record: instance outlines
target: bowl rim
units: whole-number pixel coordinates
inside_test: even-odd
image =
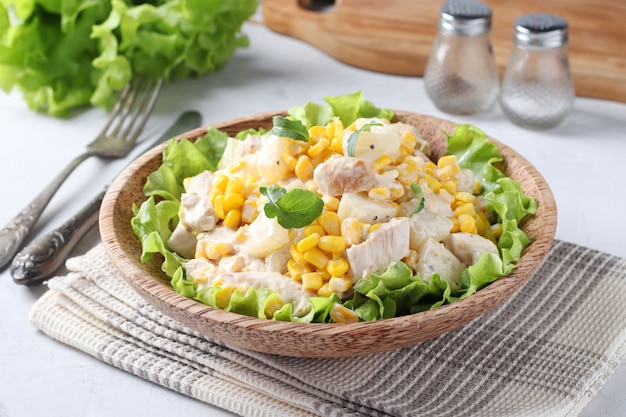
[[[159,157],[169,141],[158,145],[141,155],[121,172],[111,184],[104,197],[99,217],[99,228],[106,251],[126,281],[144,298],[160,310],[176,320],[181,321],[196,330],[206,332],[203,320],[216,327],[216,333],[207,335],[237,346],[263,352],[291,356],[326,357],[355,356],[405,347],[428,339],[420,339],[419,334],[405,342],[397,342],[391,347],[379,346],[368,351],[364,348],[342,354],[318,352],[311,355],[299,351],[279,352],[267,346],[252,346],[239,340],[237,335],[251,332],[261,334],[271,333],[274,338],[278,335],[295,338],[309,335],[342,339],[347,334],[352,335],[342,343],[348,343],[356,337],[378,332],[380,336],[375,341],[394,342],[394,338],[384,334],[392,329],[396,332],[409,332],[427,328],[429,322],[455,317],[454,327],[439,334],[444,333],[468,322],[494,308],[505,300],[533,275],[545,259],[554,239],[557,219],[555,199],[545,179],[524,157],[494,138],[487,136],[498,148],[505,158],[513,158],[526,167],[534,184],[541,184],[540,195],[533,195],[541,204],[543,224],[541,232],[526,249],[516,268],[508,275],[500,278],[470,296],[434,309],[412,314],[375,321],[352,323],[307,323],[281,322],[242,315],[214,308],[179,294],[170,286],[169,291],[155,292],[155,283],[162,284],[146,271],[138,259],[130,259],[119,243],[118,229],[114,226],[115,216],[111,215],[126,184],[136,179],[133,175],[137,167],[141,167]],[[211,125],[221,129],[250,121],[267,120],[278,114],[286,114],[285,110],[258,113],[233,119]],[[396,117],[411,116],[435,121],[451,127],[461,124],[435,117],[402,110],[394,110]],[[202,127],[179,135],[178,139],[194,139],[205,133],[208,127]],[[472,308],[481,303],[490,303],[488,310],[472,315]],[[225,337],[224,332],[231,333],[235,327],[234,337]]]

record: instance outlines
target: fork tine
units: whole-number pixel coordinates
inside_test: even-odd
[[[144,75],[132,80],[131,84],[134,84],[132,91],[129,96],[122,101],[123,106],[123,110],[121,115],[117,118],[118,122],[114,129],[108,135],[115,136],[119,136],[119,133],[123,126],[127,118],[133,109],[134,104],[137,97],[141,92],[142,87],[144,83]],[[134,119],[132,117],[130,124],[132,124]]]
[[[113,123],[116,119],[123,107],[126,112],[128,107],[122,105],[126,102],[127,97],[130,93],[132,85],[134,80],[131,80],[126,84],[113,108],[109,117],[107,121],[101,131],[99,136],[104,136]]]
[[[127,141],[134,142],[142,131],[148,119],[151,114],[159,94],[163,81],[160,77],[155,83],[155,79],[150,79],[145,89],[145,93],[137,107],[135,109],[135,114],[133,115],[129,124],[124,132],[123,137],[127,138]],[[131,133],[136,121],[140,121],[132,135]]]

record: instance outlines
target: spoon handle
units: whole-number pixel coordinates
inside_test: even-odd
[[[39,239],[34,240],[14,257],[10,270],[15,283],[28,286],[35,286],[40,284],[53,274],[64,262],[71,251],[86,233],[97,224],[99,210],[106,188],[84,207],[61,226]]]

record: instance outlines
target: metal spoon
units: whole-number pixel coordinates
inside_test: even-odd
[[[32,242],[14,257],[10,270],[15,283],[28,286],[35,286],[41,284],[62,266],[71,251],[81,239],[97,222],[100,205],[108,187],[108,185],[98,195],[60,227]],[[147,147],[144,152],[158,144],[197,127],[201,124],[201,114],[195,111],[187,111],[181,115],[173,125],[161,136]]]

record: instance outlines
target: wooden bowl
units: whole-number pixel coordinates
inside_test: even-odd
[[[504,157],[504,169],[507,175],[521,183],[525,192],[537,200],[538,208],[536,215],[529,217],[522,226],[532,240],[513,272],[464,299],[435,309],[411,315],[377,321],[346,324],[304,324],[258,319],[216,309],[179,295],[170,286],[169,278],[161,271],[159,259],[146,264],[140,262],[141,246],[130,225],[133,203],[140,205],[145,199],[142,190],[146,177],[161,165],[163,144],[142,155],[120,174],[112,184],[105,196],[100,213],[100,230],[107,252],[123,276],[138,293],[162,313],[207,336],[228,344],[256,351],[294,357],[346,357],[376,353],[413,345],[453,330],[494,308],[514,293],[537,270],[550,249],[556,229],[556,205],[552,194],[543,177],[528,161],[508,147],[492,139]],[[396,120],[414,125],[431,144],[434,158],[439,158],[448,146],[444,131],[453,132],[456,125],[448,121],[413,113],[396,111]],[[272,116],[286,112],[270,112],[219,123],[216,127],[232,135],[246,128],[271,127]],[[204,135],[207,129],[199,128],[180,136],[193,139]]]

